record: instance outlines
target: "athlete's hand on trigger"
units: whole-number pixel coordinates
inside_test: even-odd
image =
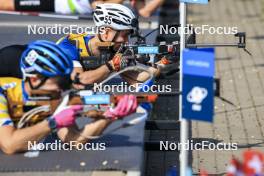
[[[73,88],[78,89],[83,89],[86,87],[80,83],[80,78],[79,78],[80,76],[79,75],[84,72],[82,68],[78,67],[74,68],[74,69],[71,75],[71,78],[73,82]]]
[[[115,71],[119,71],[127,67],[132,65],[136,65],[135,61],[132,54],[128,53],[127,54],[117,53],[110,62],[110,66],[111,65],[113,70]]]
[[[103,114],[104,116],[113,120],[122,118],[131,114],[135,112],[138,106],[136,97],[132,95],[124,95],[119,101],[116,107],[112,109],[112,108],[109,109]]]
[[[66,107],[68,108],[64,109],[60,112],[54,115],[53,117],[55,120],[57,128],[68,127],[73,125],[75,121],[75,119],[76,117],[83,108],[83,106],[81,105],[73,105],[75,106]]]

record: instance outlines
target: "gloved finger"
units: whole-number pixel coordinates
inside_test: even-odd
[[[116,111],[120,111],[124,109],[124,105],[128,98],[127,95],[124,95],[119,101],[117,105],[114,109]]]
[[[129,100],[129,96],[127,95],[125,95],[122,100],[121,102],[120,100],[120,107],[119,111],[120,115],[124,116],[124,114],[125,116],[129,108],[128,105]]]
[[[132,96],[133,104],[133,108],[134,110],[137,106],[137,97],[132,95],[130,96]]]
[[[130,110],[133,103],[132,99],[131,101],[131,96],[129,95],[127,95],[127,99],[125,103],[125,106],[124,113],[128,113]]]
[[[123,115],[128,115],[134,112],[135,108],[134,109],[136,101],[136,97],[132,95],[128,95],[127,97],[127,101],[125,103],[125,107],[123,111]]]
[[[117,106],[115,108],[109,111],[115,116],[118,117],[122,117],[123,113],[123,109],[126,107],[124,107],[127,97],[125,96],[123,96],[118,102]]]
[[[117,116],[113,113],[109,111],[106,111],[103,115],[108,118],[113,118]]]
[[[135,95],[133,99],[134,99],[134,108],[137,108],[138,104],[137,97]]]
[[[75,112],[77,112],[83,110],[83,105],[73,105],[69,107],[71,108],[70,109]]]
[[[132,95],[129,95],[129,100],[127,104],[127,109],[128,107],[127,112],[128,113],[133,113],[135,110],[137,104],[136,101],[136,97]]]

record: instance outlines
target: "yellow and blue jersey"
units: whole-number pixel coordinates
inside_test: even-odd
[[[71,57],[74,63],[74,66],[80,67],[80,63],[82,58],[85,58],[91,56],[90,50],[88,46],[88,44],[89,40],[95,37],[87,34],[70,34],[58,40],[57,43],[65,52],[65,53]]]
[[[27,95],[25,92],[24,88],[24,84],[22,80],[17,78],[5,77],[1,77],[0,80],[0,126],[10,125],[12,126],[15,124],[13,123],[15,119],[12,118],[10,114],[10,104],[15,104],[22,107],[26,100]]]

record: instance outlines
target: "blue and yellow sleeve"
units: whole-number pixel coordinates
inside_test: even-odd
[[[70,59],[71,57],[73,61],[80,61],[79,57],[79,53],[77,48],[76,45],[73,44],[68,38],[68,36],[62,38],[56,42],[58,46],[60,46],[69,57],[70,55]]]
[[[0,93],[0,127],[3,126],[9,125],[14,126],[13,121],[12,121],[8,111],[8,103],[4,95]]]

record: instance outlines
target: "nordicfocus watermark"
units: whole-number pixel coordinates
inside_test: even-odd
[[[165,35],[169,34],[172,35],[179,34],[180,36],[181,32],[182,32],[187,35],[196,34],[201,35],[206,34],[215,35],[213,34],[222,35],[233,35],[237,33],[238,33],[238,27],[217,26],[207,25],[195,26],[192,24],[187,24],[187,26],[185,27],[181,27],[173,25],[160,25],[159,28],[159,32],[161,35]]]
[[[110,93],[114,92],[123,93],[129,92],[134,93],[138,92],[140,90],[144,92],[158,93],[162,94],[163,93],[171,93],[172,91],[172,85],[154,85],[156,84],[150,85],[145,85],[142,83],[138,83],[131,85],[126,82],[122,82],[117,85],[107,85],[99,84],[95,83],[93,87],[93,91],[96,92],[101,92]]]
[[[75,142],[77,141],[63,142],[60,140],[55,140],[54,142],[50,143],[39,143],[35,141],[34,142],[28,141],[28,146],[27,146],[29,151],[38,151],[55,150],[53,151],[65,150],[69,151],[70,150],[79,150],[98,151],[102,151],[106,150],[106,143],[84,143],[86,144]]]
[[[176,150],[180,151],[181,150],[209,150],[214,151],[212,150],[225,151],[231,151],[238,150],[238,144],[236,143],[216,143],[208,141],[194,142],[193,140],[189,140],[185,143],[180,143],[168,141],[160,141],[160,150],[172,150],[172,151]]]
[[[90,27],[82,25],[78,25],[72,24],[73,25],[51,24],[48,24],[44,25],[28,25],[27,27],[27,31],[28,35],[51,35],[49,34],[56,35],[67,35],[72,33],[77,34],[81,34],[86,33],[91,35],[102,34],[105,32],[104,27],[99,27],[101,28],[95,27]]]

